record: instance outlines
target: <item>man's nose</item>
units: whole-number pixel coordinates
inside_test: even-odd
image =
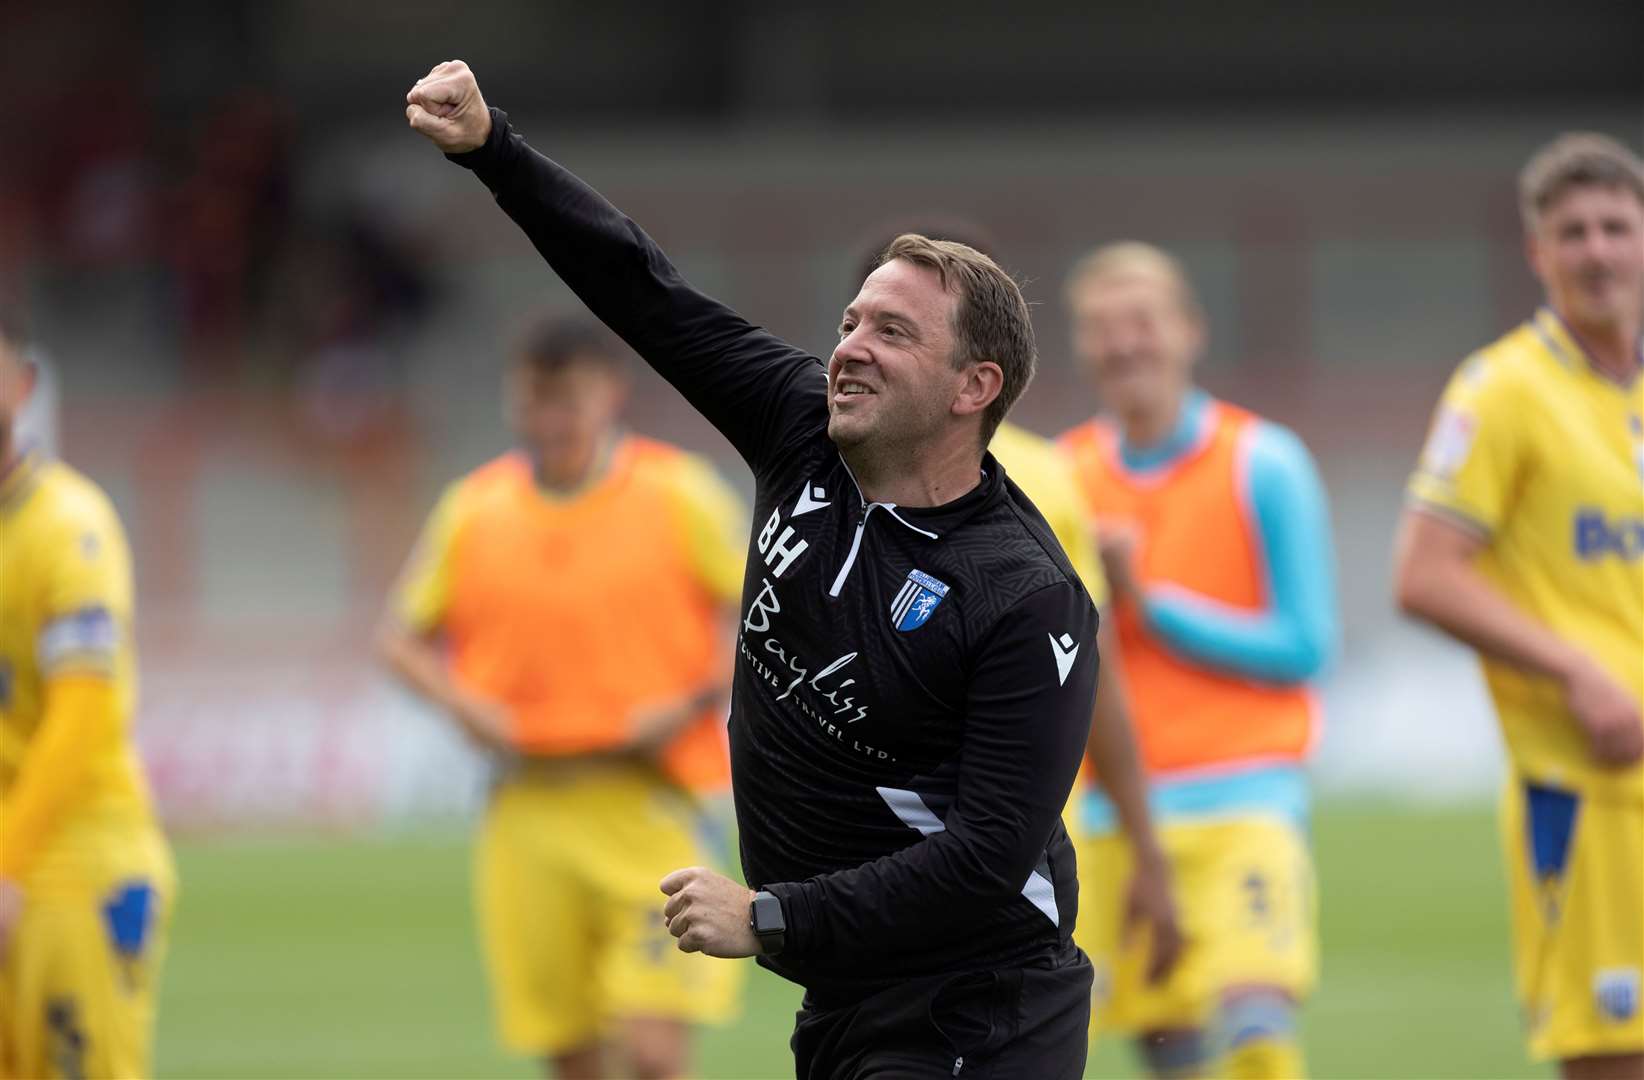
[[[873,358],[860,329],[850,332],[836,347],[834,355],[842,363],[873,363]]]
[[[1134,356],[1142,350],[1145,344],[1145,336],[1142,332],[1127,329],[1118,331],[1108,342],[1108,349],[1109,353],[1118,357],[1127,359]]]

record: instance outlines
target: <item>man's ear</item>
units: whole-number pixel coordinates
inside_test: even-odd
[[[1532,228],[1525,231],[1523,244],[1526,261],[1536,278],[1545,285],[1547,279],[1542,270],[1541,259],[1542,250],[1536,230]]]
[[[0,377],[14,380],[12,386],[16,396],[13,407],[20,412],[32,395],[37,383],[38,373],[37,363],[23,349],[0,339],[0,349],[6,352],[0,356]]]
[[[1003,373],[1001,367],[993,361],[980,361],[969,366],[965,371],[952,405],[953,415],[970,415],[984,412],[1003,390]]]

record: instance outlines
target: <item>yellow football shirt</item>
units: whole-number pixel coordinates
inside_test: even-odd
[[[129,732],[136,695],[136,669],[132,638],[133,590],[130,558],[124,533],[111,503],[95,484],[66,465],[26,457],[0,485],[0,814],[12,809],[24,769],[41,767],[30,754],[43,720],[48,682],[56,677],[88,675],[112,681],[119,724],[97,732],[94,745],[81,746],[74,792],[46,835],[26,839],[46,847],[74,840],[78,826],[151,826],[154,814]],[[8,866],[17,860],[18,851],[2,852]]]
[[[1110,596],[1097,550],[1095,533],[1085,511],[1082,496],[1072,466],[1052,442],[1009,423],[1001,423],[988,447],[1008,475],[1031,499],[1053,531],[1097,607],[1105,606]]]
[[[1444,393],[1408,494],[1414,503],[1475,533],[1488,543],[1478,567],[1519,608],[1592,656],[1637,697],[1644,701],[1644,377],[1623,388],[1594,370],[1577,342],[1554,312],[1543,309],[1530,321],[1463,362]],[[1482,665],[1515,767],[1531,779],[1644,800],[1644,766],[1611,771],[1597,767],[1556,683],[1485,656]]]

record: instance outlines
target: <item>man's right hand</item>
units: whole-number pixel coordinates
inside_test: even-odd
[[[25,902],[25,897],[21,886],[10,878],[0,877],[0,964],[4,963],[12,944],[12,940],[21,919]]]
[[[454,154],[471,151],[483,146],[490,133],[491,119],[473,73],[463,60],[440,62],[407,93],[406,116],[411,127],[431,140],[442,152]]]
[[[1592,755],[1600,764],[1611,767],[1626,767],[1644,758],[1644,720],[1639,703],[1600,666],[1584,656],[1564,679],[1564,694],[1567,705],[1587,737]]]
[[[1173,897],[1169,864],[1156,847],[1136,855],[1126,898],[1122,933],[1127,941],[1136,932],[1145,927],[1149,932],[1150,949],[1146,971],[1146,983],[1151,986],[1161,985],[1174,969],[1184,950],[1186,943]]]
[[[1101,521],[1097,526],[1098,550],[1104,572],[1113,595],[1116,599],[1132,602],[1140,600],[1141,587],[1136,567],[1142,532],[1135,523],[1121,520]]]

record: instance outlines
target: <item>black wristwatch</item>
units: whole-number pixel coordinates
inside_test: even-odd
[[[780,899],[770,892],[761,890],[755,893],[750,905],[750,926],[759,942],[762,955],[773,955],[779,953],[785,945],[786,926]]]

